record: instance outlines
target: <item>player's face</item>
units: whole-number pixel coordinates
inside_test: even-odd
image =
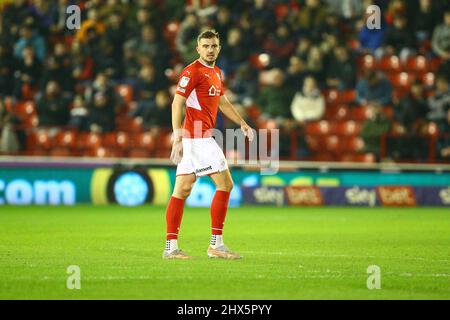
[[[197,51],[200,56],[201,59],[206,62],[210,64],[212,64],[216,61],[221,48],[219,43],[219,39],[215,38],[207,39],[200,39],[200,40],[197,47]]]

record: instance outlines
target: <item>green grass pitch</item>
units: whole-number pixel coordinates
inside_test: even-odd
[[[0,299],[450,299],[450,213],[448,209],[352,208],[301,208],[243,207],[229,210],[224,237],[229,247],[243,255],[244,259],[236,261],[212,260],[205,255],[210,236],[210,224],[209,209],[186,208],[181,229],[180,246],[195,258],[190,261],[167,261],[161,259],[165,238],[165,209],[161,207],[149,207],[127,208],[115,206],[95,207],[91,206],[61,207],[0,207]],[[366,285],[368,265],[378,265],[381,269],[381,290],[369,290]],[[81,290],[69,290],[66,286],[68,265],[78,265],[81,270]]]

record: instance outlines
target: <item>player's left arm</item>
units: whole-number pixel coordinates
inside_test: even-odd
[[[235,108],[228,99],[225,94],[221,96],[220,97],[219,104],[219,108],[224,115],[235,123],[241,126],[241,130],[243,131],[244,135],[248,137],[251,142],[253,139],[253,133],[252,129],[241,116]]]

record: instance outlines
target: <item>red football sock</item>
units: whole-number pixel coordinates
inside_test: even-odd
[[[178,239],[178,234],[183,214],[183,210],[185,201],[184,199],[180,199],[172,196],[168,204],[166,212],[167,235],[166,238],[167,240]]]
[[[212,233],[214,235],[222,235],[224,223],[227,211],[229,198],[230,196],[230,192],[223,191],[217,190],[212,201],[211,207]]]

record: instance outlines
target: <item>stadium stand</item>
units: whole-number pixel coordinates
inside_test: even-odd
[[[223,69],[229,98],[253,124],[261,128],[276,127],[281,129],[281,158],[294,160],[371,162],[391,160],[401,162],[445,162],[450,160],[447,143],[450,132],[450,88],[448,83],[450,55],[440,44],[449,40],[450,20],[449,1],[364,1],[350,12],[343,7],[344,1],[294,0],[258,1],[170,1],[154,0],[104,1],[45,1],[17,0],[4,2],[0,8],[0,118],[2,138],[8,136],[5,131],[11,129],[18,139],[7,141],[3,138],[0,153],[32,156],[121,157],[166,157],[171,153],[170,129],[163,121],[164,110],[157,107],[157,94],[160,90],[172,95],[180,70],[196,57],[195,47],[196,35],[205,28],[216,28],[221,34],[222,52],[217,65]],[[291,101],[307,76],[314,77],[326,102],[325,114],[317,121],[296,122],[291,115],[281,110],[270,110],[272,119],[268,119],[258,103],[262,91],[269,99],[277,99],[277,89],[264,91],[272,85],[274,71],[282,77],[283,97]],[[406,17],[410,35],[414,40],[408,49],[409,54],[406,58],[376,34],[366,29],[364,8],[371,4],[379,5],[383,11],[382,32],[390,32],[390,37],[403,35],[396,34],[393,25],[396,16]],[[370,71],[382,73],[392,87],[391,102],[381,106],[382,113],[377,113],[376,101],[357,102],[356,83]],[[409,95],[415,81],[424,85],[423,99],[429,110],[416,119],[414,130],[404,130],[394,115],[401,99]],[[40,99],[44,96],[47,110],[57,110],[52,98],[46,96],[46,85],[53,80],[60,86],[59,99],[69,100],[70,120],[60,119],[65,125],[43,126],[38,106]],[[361,134],[364,128],[378,121],[380,116],[389,126],[389,130],[379,134],[379,151],[364,152],[365,141]],[[66,5],[77,4],[82,11],[81,30],[71,30],[66,27]],[[396,150],[402,140],[423,139],[425,151],[406,155]],[[159,121],[148,121],[132,112],[138,108],[153,116]],[[428,24],[411,24],[418,17],[425,17]],[[351,56],[345,65],[338,62],[341,54]],[[221,130],[230,125],[226,120],[218,123]],[[349,52],[342,53],[341,46]]]

